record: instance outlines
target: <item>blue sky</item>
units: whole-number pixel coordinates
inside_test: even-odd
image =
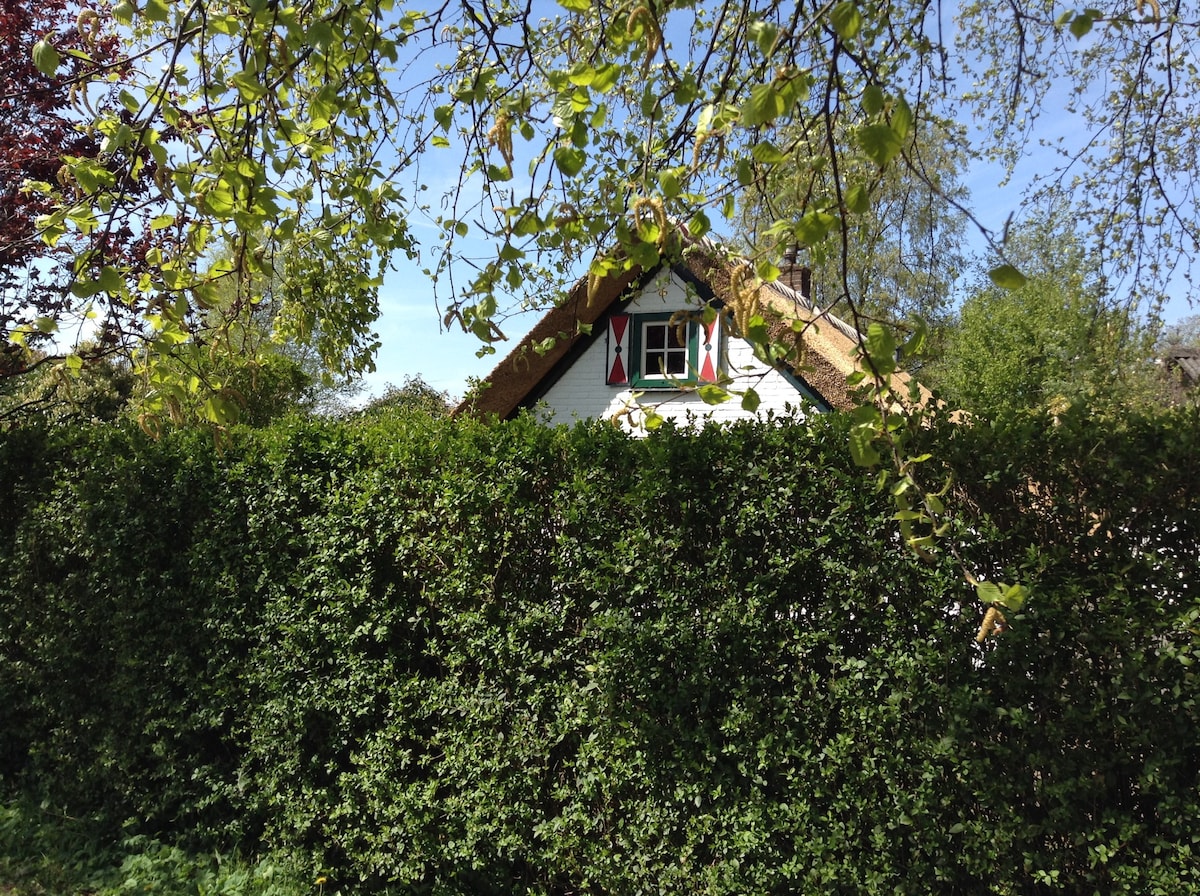
[[[401,385],[406,377],[421,377],[429,384],[458,398],[466,390],[468,379],[487,375],[536,321],[540,314],[526,313],[505,323],[504,329],[509,341],[496,344],[496,354],[477,357],[480,344],[475,336],[442,327],[441,316],[449,296],[438,290],[422,269],[433,264],[426,245],[426,257],[415,262],[398,257],[380,292],[381,315],[377,327],[382,345],[377,357],[377,371],[364,378],[365,393],[378,395],[389,384]],[[974,163],[962,180],[971,193],[970,206],[981,224],[998,234],[1012,214],[1014,224],[1020,224],[1021,188],[1036,174],[1049,172],[1059,164],[1059,158],[1051,148],[1033,145],[1006,186],[1000,186],[1005,174],[997,164]],[[1036,137],[1051,141],[1061,136],[1069,140],[1084,129],[1080,121],[1049,108],[1039,121]],[[1187,302],[1184,282],[1177,282],[1171,289],[1172,300],[1164,312],[1168,323],[1195,312]],[[431,223],[413,220],[414,231],[422,244],[440,239],[437,228]],[[969,251],[982,254],[985,243],[973,228],[967,234]],[[490,252],[468,241],[467,250],[478,249],[482,255]],[[447,161],[461,159],[456,151],[447,150]],[[973,132],[972,139],[987,139],[980,131]]]

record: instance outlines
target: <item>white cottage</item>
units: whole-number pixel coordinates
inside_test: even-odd
[[[591,285],[581,279],[482,383],[481,390],[461,404],[457,413],[508,418],[528,407],[550,422],[569,423],[579,419],[620,419],[635,428],[648,405],[665,419],[729,421],[791,411],[802,414],[852,407],[845,377],[857,369],[858,339],[854,328],[816,308],[810,298],[808,269],[787,264],[779,281],[757,287],[758,310],[769,322],[773,337],[797,340],[799,365],[768,365],[756,357],[749,343],[730,332],[735,272],[740,263],[709,241],[690,241],[674,261],[664,260],[652,270],[633,269]],[[734,392],[752,388],[760,400],[755,412],[745,410],[737,398],[714,405],[702,400],[704,385],[722,383]]]

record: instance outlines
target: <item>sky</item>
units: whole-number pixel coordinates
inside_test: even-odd
[[[443,328],[441,319],[448,296],[436,294],[433,282],[422,270],[433,263],[429,256],[418,260],[394,259],[394,269],[386,277],[379,295],[381,314],[377,327],[382,346],[376,358],[377,370],[364,378],[364,398],[380,394],[390,385],[401,386],[407,377],[417,377],[454,398],[462,397],[471,378],[485,377],[508,353],[541,315],[529,312],[504,324],[507,341],[495,344],[496,353],[479,357],[480,340],[453,327]],[[1005,173],[998,165],[974,161],[962,179],[970,194],[970,206],[981,224],[994,232],[1000,232],[1011,215],[1020,220],[1021,186],[1037,174],[1052,170],[1059,162],[1052,149],[1032,146],[1007,186],[1001,186]],[[1081,123],[1064,114],[1042,116],[1037,136],[1049,139],[1064,135],[1069,140]],[[1172,300],[1165,310],[1167,324],[1196,311],[1188,305],[1183,283],[1171,285]],[[434,224],[413,221],[412,226],[422,243],[440,238]],[[967,236],[968,253],[982,254],[986,243],[970,224]],[[981,131],[975,131],[972,139],[985,140]],[[564,291],[572,284],[562,283]]]

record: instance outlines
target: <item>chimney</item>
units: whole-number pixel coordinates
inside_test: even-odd
[[[812,272],[810,268],[797,262],[799,248],[797,244],[791,242],[784,252],[779,281],[798,293],[803,299],[811,304],[812,300]]]

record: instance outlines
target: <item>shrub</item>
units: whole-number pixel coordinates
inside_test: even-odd
[[[186,432],[149,443],[135,432],[99,427],[8,433],[0,445],[0,496],[13,511],[0,526],[0,696],[14,720],[0,736],[6,783],[117,823],[132,816],[144,832],[295,851],[346,879],[425,892],[1039,892],[1197,892],[1192,820],[1200,809],[1196,698],[1197,559],[1196,420],[1193,412],[1100,428],[1084,417],[1049,426],[1031,418],[928,434],[967,511],[949,541],[972,569],[1032,585],[1030,609],[1001,637],[976,646],[977,614],[956,561],[921,562],[899,546],[887,497],[846,460],[844,422],[833,416],[802,426],[739,426],[631,440],[605,425],[549,430],[524,421],[489,428],[412,413],[346,423],[295,421],[238,435],[222,450]]]

